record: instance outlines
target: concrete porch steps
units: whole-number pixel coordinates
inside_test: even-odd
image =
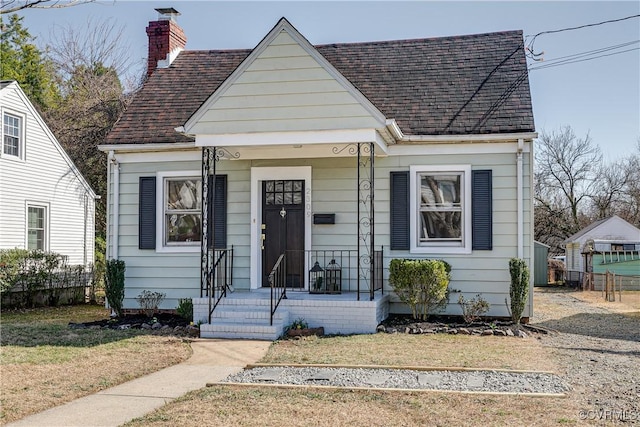
[[[270,322],[270,302],[263,299],[240,299],[228,298],[222,300],[219,306],[214,310],[210,324],[200,324],[200,337],[205,338],[221,338],[244,339],[275,340],[281,336],[285,327],[289,324],[289,313],[283,306],[279,307],[275,314],[272,326]]]

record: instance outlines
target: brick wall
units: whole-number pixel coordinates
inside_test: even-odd
[[[166,60],[169,53],[185,47],[187,39],[181,27],[177,25],[174,21],[168,20],[154,21],[150,23],[146,30],[148,36],[149,46],[147,77],[149,77],[157,67],[158,62]]]

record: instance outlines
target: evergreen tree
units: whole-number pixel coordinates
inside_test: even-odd
[[[16,80],[30,100],[41,112],[55,107],[59,99],[59,93],[56,83],[55,73],[53,65],[38,48],[34,43],[35,39],[22,24],[23,18],[13,14],[6,19],[0,18],[0,26],[2,30],[0,34],[0,80]]]

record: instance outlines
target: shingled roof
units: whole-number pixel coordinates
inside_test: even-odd
[[[395,119],[404,135],[457,135],[534,132],[534,125],[526,61],[521,30],[451,37],[392,41],[322,45],[314,47],[389,119]],[[192,138],[180,134],[173,129],[182,126],[248,55],[252,50],[212,50],[208,51],[182,51],[169,68],[156,70],[137,94],[127,110],[106,139],[105,144],[191,142]]]

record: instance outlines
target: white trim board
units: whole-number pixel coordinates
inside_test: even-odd
[[[298,166],[294,167],[251,167],[251,222],[250,227],[251,231],[250,268],[251,289],[258,289],[261,285],[262,257],[261,240],[260,236],[262,219],[262,196],[260,182],[266,180],[292,180],[296,179],[305,181],[305,250],[311,250],[311,223],[312,189],[311,185],[312,171],[311,166]],[[305,272],[308,268],[305,265]]]

